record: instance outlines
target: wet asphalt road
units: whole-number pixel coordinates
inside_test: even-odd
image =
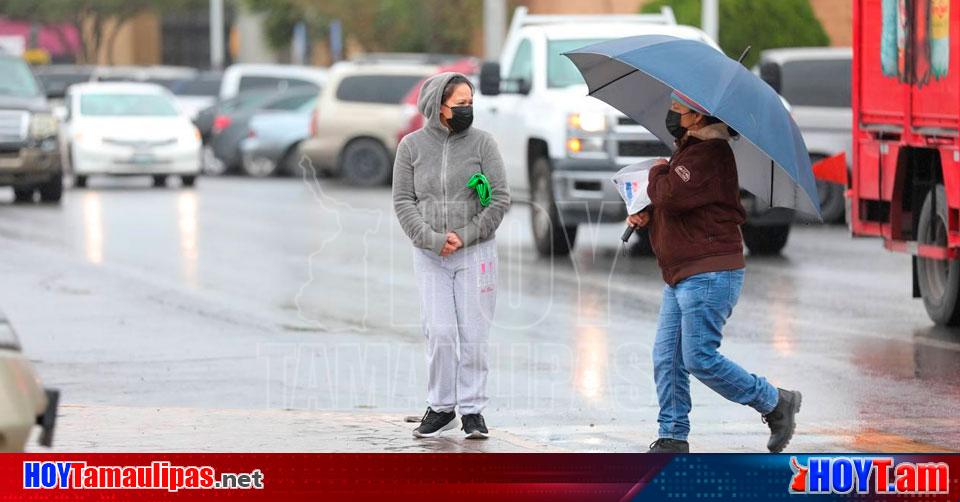
[[[12,192],[0,191],[0,304],[47,385],[61,388],[66,410],[86,410],[68,431],[67,444],[109,449],[113,447],[163,449],[140,432],[117,431],[109,443],[83,443],[80,430],[107,431],[131,409],[168,413],[181,436],[204,411],[238,416],[247,410],[260,436],[283,409],[345,431],[325,443],[302,442],[296,427],[269,442],[245,441],[243,428],[217,433],[240,449],[286,450],[305,448],[378,451],[461,450],[457,443],[413,442],[403,427],[351,436],[354,423],[423,413],[425,374],[411,248],[392,215],[389,189],[355,189],[331,180],[203,178],[196,189],[150,189],[148,179],[91,180],[91,188],[68,190],[62,206],[13,205]],[[745,290],[725,333],[723,353],[780,386],[804,391],[797,437],[787,451],[960,451],[960,333],[933,328],[919,302],[910,298],[910,258],[885,252],[877,240],[852,240],[844,227],[797,226],[782,258],[749,258]],[[517,204],[499,230],[500,280],[496,325],[492,333],[489,426],[529,448],[587,451],[643,451],[656,434],[656,403],[650,355],[662,282],[653,258],[618,257],[619,224],[582,229],[573,257],[548,260],[536,257],[529,233],[529,208]],[[751,409],[727,402],[694,381],[691,443],[693,451],[764,451],[766,427]],[[197,437],[193,449],[223,449],[225,444]],[[394,433],[404,438],[393,448]]]

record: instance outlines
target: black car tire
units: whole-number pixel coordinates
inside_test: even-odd
[[[157,188],[161,188],[166,187],[167,175],[152,175],[152,181],[153,187]]]
[[[756,226],[745,224],[741,227],[743,233],[744,241],[751,255],[776,255],[780,253],[787,243],[790,231],[790,225]]]
[[[42,184],[38,187],[41,202],[50,203],[59,203],[61,200],[63,192],[63,177],[61,173],[57,173],[46,182]]]
[[[370,138],[362,138],[350,142],[344,149],[341,155],[341,166],[340,171],[345,180],[351,185],[368,187],[385,185],[389,183],[392,173],[392,162],[389,154],[385,147],[378,141]]]
[[[938,260],[919,257],[917,261],[917,280],[925,308],[931,320],[940,325],[955,326],[960,324],[960,260]],[[920,243],[945,247],[947,243],[946,233],[947,223],[947,202],[943,185],[938,185],[926,197],[920,212],[917,233],[917,238]],[[936,211],[932,209],[936,198]]]
[[[533,162],[531,181],[531,193],[532,197],[531,220],[535,245],[538,254],[543,257],[568,255],[575,244],[578,229],[577,225],[562,225],[558,210],[554,199],[551,168],[549,159],[545,157],[539,157]]]
[[[86,175],[74,175],[74,187],[79,188],[86,188],[88,179]]]
[[[180,176],[182,187],[194,187],[196,183],[197,177],[196,175],[184,175]]]
[[[33,202],[33,195],[35,191],[34,187],[30,186],[18,187],[13,187],[14,191],[14,203],[28,203]]]

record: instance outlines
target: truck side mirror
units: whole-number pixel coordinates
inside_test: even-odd
[[[480,77],[480,90],[481,94],[494,96],[500,94],[501,77],[500,70],[500,64],[496,62],[486,62],[481,66]]]

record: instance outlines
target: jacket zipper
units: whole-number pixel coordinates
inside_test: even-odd
[[[443,210],[443,215],[442,219],[444,232],[448,232],[447,225],[447,212],[446,187],[447,154],[447,147],[449,139],[449,134],[444,139],[442,153],[441,176],[441,182]]]

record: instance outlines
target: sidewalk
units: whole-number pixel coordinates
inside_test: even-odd
[[[368,410],[342,411],[306,411],[134,407],[68,404],[60,407],[53,449],[38,447],[35,438],[28,443],[28,451],[37,452],[390,452],[600,452],[633,453],[645,451],[651,438],[646,431],[655,427],[655,423],[615,420],[606,423],[586,424],[565,423],[563,416],[556,416],[558,423],[547,424],[542,421],[505,419],[507,423],[491,426],[491,437],[486,440],[465,440],[459,430],[452,430],[437,438],[417,439],[410,434],[415,424],[405,422],[403,414]],[[786,452],[952,452],[948,448],[910,437],[898,431],[902,426],[916,426],[918,421],[929,431],[955,431],[953,422],[947,419],[890,419],[885,430],[858,429],[857,424],[803,422]],[[697,432],[691,439],[692,452],[716,452],[765,453],[766,427],[757,422],[722,422],[698,423]]]
[[[501,430],[495,430],[488,440],[465,440],[459,430],[452,430],[437,438],[413,439],[411,432],[415,424],[405,422],[403,415],[360,410],[352,412],[174,408],[62,405],[60,411],[52,450],[38,447],[33,440],[28,446],[28,451],[79,452],[375,452],[538,452],[563,451],[549,445],[530,441]]]

